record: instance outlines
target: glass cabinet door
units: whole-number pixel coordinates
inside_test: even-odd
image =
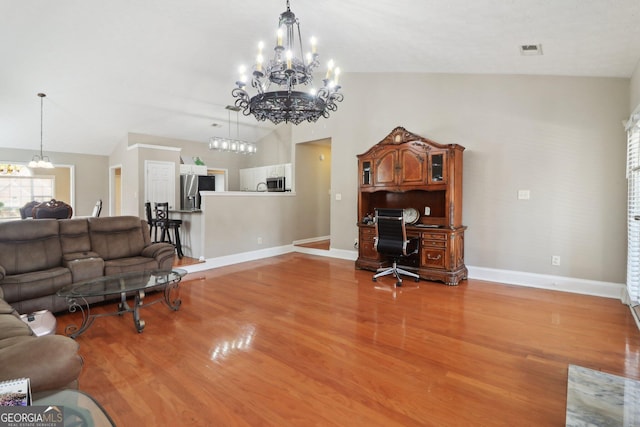
[[[361,168],[362,178],[361,184],[365,186],[373,184],[371,182],[372,173],[371,175],[371,162],[369,161],[363,161],[362,164]]]
[[[446,182],[446,153],[442,152],[435,152],[429,155],[429,183],[433,184],[444,183]]]

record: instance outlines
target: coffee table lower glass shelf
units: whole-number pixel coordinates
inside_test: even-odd
[[[90,396],[79,390],[65,389],[63,390],[36,393],[33,397],[32,405],[37,406],[62,406],[63,416],[64,414],[63,425],[66,427],[111,427],[116,425],[101,405]]]
[[[140,317],[139,308],[163,301],[172,310],[177,311],[181,304],[178,285],[182,278],[186,274],[185,270],[177,269],[169,271],[155,271],[133,272],[101,277],[81,282],[64,287],[57,292],[58,296],[66,298],[69,305],[69,312],[81,311],[82,317],[82,322],[80,326],[70,325],[66,327],[65,332],[68,336],[74,338],[85,332],[97,317],[121,315],[130,311],[133,315],[134,326],[140,334],[143,330],[146,324]],[[108,297],[120,294],[120,301],[115,312],[92,314],[89,299],[94,300],[94,297]],[[163,296],[152,301],[144,303],[144,299],[146,291],[162,291]],[[134,295],[133,307],[129,307],[126,297]]]

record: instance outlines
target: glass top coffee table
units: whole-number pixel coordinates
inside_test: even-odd
[[[178,286],[181,279],[186,274],[185,270],[177,269],[169,271],[155,271],[133,272],[109,276],[104,276],[66,286],[57,292],[58,296],[66,298],[69,305],[69,312],[75,312],[80,310],[82,314],[82,322],[80,326],[70,325],[66,327],[65,332],[68,336],[74,338],[85,332],[97,317],[120,315],[129,312],[133,313],[133,320],[137,331],[141,333],[145,326],[145,322],[140,317],[139,308],[154,304],[163,300],[170,309],[177,311],[182,303],[178,296],[179,290]],[[88,300],[94,297],[106,297],[120,294],[120,301],[116,312],[92,314]],[[144,299],[146,291],[162,291],[164,296],[144,304]],[[134,296],[133,308],[127,302],[127,296]]]
[[[116,425],[102,406],[89,395],[79,390],[67,389],[54,391],[42,392],[34,394],[33,398],[32,405],[37,406],[42,406],[57,407],[53,410],[59,411],[62,406],[63,420],[64,427],[112,427]]]

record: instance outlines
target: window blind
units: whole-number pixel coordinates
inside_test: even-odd
[[[627,160],[628,198],[627,221],[628,242],[627,261],[627,289],[632,305],[640,304],[640,124],[637,120],[633,120],[633,116],[628,125]]]

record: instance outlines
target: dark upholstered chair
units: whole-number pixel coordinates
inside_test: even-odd
[[[161,242],[167,242],[171,243],[175,246],[178,257],[182,259],[183,255],[181,244],[179,230],[182,220],[170,219],[169,216],[169,209],[168,202],[164,202],[160,203],[155,203],[155,217],[156,227],[160,228],[161,232]],[[174,239],[170,238],[173,231]]]
[[[102,199],[99,199],[96,203],[92,212],[91,216],[94,217],[99,217],[102,209]]]
[[[71,206],[64,202],[58,201],[54,199],[49,200],[51,201],[41,203],[33,208],[32,215],[34,219],[43,219],[47,218],[60,219],[66,219],[72,217],[73,211]]]
[[[42,202],[36,201],[33,201],[26,203],[23,207],[19,209],[20,213],[22,219],[31,219],[33,214],[33,208],[41,203]]]
[[[401,274],[414,278],[416,282],[419,281],[419,276],[412,272],[407,271],[397,267],[397,262],[402,258],[417,253],[418,249],[418,239],[407,239],[404,217],[402,209],[385,209],[379,208],[375,210],[376,214],[376,234],[374,245],[376,251],[382,255],[390,257],[393,261],[391,267],[378,269],[378,271],[371,280],[375,281],[380,277],[392,274],[397,278],[396,286],[402,286]]]

